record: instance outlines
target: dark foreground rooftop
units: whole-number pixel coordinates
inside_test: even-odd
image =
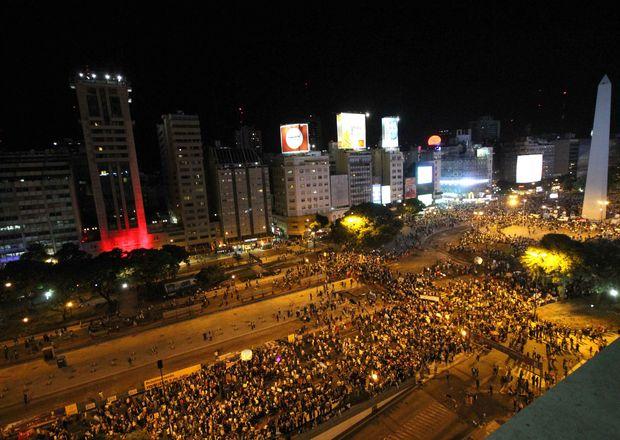
[[[523,410],[490,436],[489,440],[568,439],[603,439],[620,438],[620,340],[616,340],[591,360],[587,362],[555,387]]]

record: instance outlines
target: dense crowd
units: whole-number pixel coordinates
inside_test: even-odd
[[[472,272],[476,266],[449,262],[439,263],[418,274],[393,272],[387,263],[441,228],[450,228],[472,216],[467,210],[442,210],[425,217],[406,219],[411,232],[390,252],[325,252],[315,261],[288,270],[281,281],[293,287],[298,279],[320,273],[326,278],[324,286],[317,289],[310,305],[285,315],[311,323],[315,329],[298,335],[294,342],[279,341],[255,350],[250,361],[225,361],[203,366],[201,371],[185,378],[103,406],[87,413],[58,420],[37,432],[40,437],[57,439],[121,437],[135,430],[143,430],[153,437],[226,439],[231,438],[271,439],[281,436],[287,437],[313,427],[338,414],[360,401],[406,381],[418,381],[440,363],[449,364],[458,354],[472,352],[476,336],[483,336],[523,352],[528,340],[544,341],[546,353],[524,353],[528,357],[547,362],[548,382],[552,382],[558,369],[553,357],[562,352],[579,353],[579,345],[586,336],[604,347],[600,330],[585,329],[577,331],[539,320],[536,314],[537,307],[553,299],[549,293],[530,284],[525,277],[496,276],[505,272],[501,264],[475,277],[458,277]],[[455,250],[481,250],[490,242],[520,246],[528,243],[487,230],[465,233]],[[350,303],[330,283],[346,283],[363,282],[376,292],[376,301]],[[529,383],[519,376],[515,385],[508,371],[502,378],[505,388],[515,395],[515,410],[522,408],[534,398]],[[447,275],[458,276],[450,282],[437,282]]]

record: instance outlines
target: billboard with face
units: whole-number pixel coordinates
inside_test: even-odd
[[[281,148],[283,154],[287,154],[309,152],[308,124],[289,124],[287,125],[280,126]]]
[[[382,117],[382,142],[381,146],[385,149],[393,149],[398,147],[398,127],[399,117]]]
[[[344,149],[357,149],[355,150],[365,149],[366,145],[366,135],[365,126],[366,118],[365,114],[343,113],[337,114],[337,127],[338,147]]]

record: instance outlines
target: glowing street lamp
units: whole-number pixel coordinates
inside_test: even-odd
[[[616,298],[618,295],[618,290],[614,288],[613,288],[609,290],[609,294],[613,297]]]
[[[12,287],[12,283],[11,282],[7,282],[3,285],[7,288],[8,288]]]
[[[22,320],[23,323],[27,323],[29,322],[29,318],[28,317],[24,317]]]
[[[378,374],[376,372],[372,372],[370,376],[373,381],[376,382],[378,381]]]
[[[68,301],[66,304],[66,307],[70,309],[70,307],[71,309],[74,305],[72,301]]]
[[[128,283],[124,282],[121,287],[123,288],[121,289],[127,289],[128,287]]]

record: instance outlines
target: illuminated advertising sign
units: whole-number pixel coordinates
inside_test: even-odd
[[[430,165],[423,166],[417,166],[417,184],[420,185],[431,183],[433,182],[433,167]]]
[[[344,149],[354,149],[358,150],[366,148],[366,133],[365,126],[366,118],[365,114],[343,113],[337,114],[337,127],[338,147]]]
[[[416,181],[415,177],[406,177],[404,183],[404,199],[412,199],[416,197]]]
[[[381,204],[382,200],[381,199],[381,185],[379,184],[373,184],[372,187],[372,203],[377,204]]]
[[[291,124],[280,126],[281,150],[283,154],[299,153],[308,152],[309,150],[308,124]]]
[[[479,158],[488,157],[490,154],[490,149],[487,147],[481,147],[483,148],[478,148],[476,151],[476,157]]]
[[[433,195],[431,194],[421,194],[417,196],[418,200],[420,200],[425,206],[429,206],[432,205],[433,201]]]
[[[541,154],[534,154],[530,155],[521,155],[517,156],[516,175],[516,183],[529,183],[541,181],[542,177],[543,155]]]
[[[391,187],[388,185],[383,185],[385,186],[381,186],[381,196],[382,204],[385,205],[391,203]]]
[[[436,146],[441,144],[442,142],[442,140],[440,136],[436,135],[433,135],[428,138],[427,143],[428,146]]]
[[[387,149],[393,149],[398,147],[398,127],[399,117],[382,117],[382,148]]]

